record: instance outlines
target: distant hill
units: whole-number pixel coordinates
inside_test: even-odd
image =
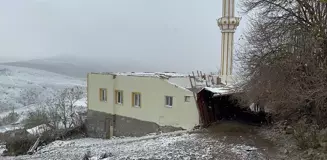
[[[164,71],[159,69],[160,67],[150,63],[139,62],[135,60],[128,59],[124,60],[109,59],[107,58],[103,59],[99,58],[100,59],[94,58],[85,57],[67,56],[58,56],[45,59],[37,59],[25,61],[9,62],[0,64],[6,65],[22,67],[30,68],[39,69],[56,73],[75,77],[86,78],[88,72],[126,72],[131,71],[140,72],[149,71],[147,72],[158,71]]]
[[[39,59],[24,61],[11,62],[3,63],[1,64],[7,65],[21,67],[37,69],[43,70],[56,73],[75,77],[86,78],[86,74],[89,72],[93,71],[97,71],[97,67],[91,64],[88,64],[84,62],[79,61],[74,63],[70,62],[64,61],[65,59],[59,60],[61,59],[50,58],[48,59]],[[73,58],[72,61],[76,61]]]
[[[135,56],[130,56],[134,58],[126,58],[121,57],[115,58],[111,58],[107,56],[100,57],[96,56],[87,56],[60,55],[54,57],[43,59],[37,59],[25,61],[21,61],[1,63],[0,64],[14,66],[31,68],[44,70],[60,74],[76,77],[82,78],[86,78],[88,72],[94,72],[178,72],[187,73],[195,69],[189,67],[192,66],[191,62],[184,62],[182,59],[184,58],[174,57],[168,63],[162,60],[158,57],[153,59],[153,57],[147,58],[139,59]]]

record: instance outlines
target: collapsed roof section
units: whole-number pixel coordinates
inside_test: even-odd
[[[213,93],[213,97],[224,95],[229,95],[235,93],[236,93],[235,88],[235,87],[230,85],[228,86],[221,83],[218,75],[211,74],[205,75],[207,74],[202,74],[202,72],[197,72],[197,74],[188,75],[187,74],[172,72],[105,72],[103,73],[93,73],[96,74],[105,74],[121,76],[126,76],[147,77],[151,77],[163,79],[167,81],[168,83],[193,92],[196,94],[204,90],[208,91]]]
[[[199,72],[195,75],[193,72],[193,76],[181,73],[171,72],[104,72],[102,73],[92,73],[95,74],[104,74],[120,76],[126,76],[147,77],[151,77],[163,79],[170,83],[171,84],[191,91],[196,93],[202,90],[203,88],[208,87],[216,87],[220,85],[220,81],[217,75],[209,74],[211,75],[206,75]]]
[[[168,79],[171,78],[175,78],[179,77],[180,78],[185,77],[189,77],[185,74],[173,72],[117,72],[115,73],[108,73],[110,74],[124,76],[130,76],[147,77],[153,77],[164,78]]]
[[[201,92],[203,90],[209,91],[209,92],[213,93],[213,97],[215,97],[225,95],[230,95],[236,93],[235,88],[234,90],[233,86],[218,86],[214,87],[205,87],[198,92]]]

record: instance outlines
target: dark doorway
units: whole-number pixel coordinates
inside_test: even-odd
[[[200,114],[201,122],[204,127],[208,126],[213,123],[222,120],[230,120],[253,125],[259,125],[268,123],[267,118],[267,114],[264,112],[254,112],[247,106],[242,106],[237,99],[232,96],[235,94],[241,94],[239,93],[219,94],[203,89],[197,95],[197,101],[199,109]]]

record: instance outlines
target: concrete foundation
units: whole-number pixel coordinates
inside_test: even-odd
[[[112,136],[120,137],[125,136],[129,137],[130,136],[143,136],[150,133],[169,132],[180,130],[184,129],[170,126],[160,126],[156,123],[152,122],[143,121],[132,118],[105,113],[92,110],[88,110],[87,116],[86,123],[87,130],[89,137],[100,138],[109,138]]]

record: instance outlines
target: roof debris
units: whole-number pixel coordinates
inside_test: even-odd
[[[201,90],[206,90],[210,92],[214,93],[213,97],[218,96],[231,94],[236,92],[235,91],[232,87],[223,86],[219,86],[221,87],[205,87]]]
[[[193,82],[193,87],[190,81],[190,76],[186,74],[173,72],[104,72],[102,73],[93,73],[96,74],[106,74],[120,76],[127,76],[148,77],[152,77],[161,78],[166,80],[171,84],[176,86],[177,87],[191,91],[199,92],[204,89],[216,94],[213,96],[218,95],[234,93],[234,91],[230,88],[234,87],[218,84],[218,78],[217,80],[218,75],[208,75],[202,74],[197,76],[193,73],[194,77]]]
[[[113,75],[126,76],[130,76],[147,77],[156,77],[160,78],[167,77],[165,78],[178,77],[188,77],[188,75],[187,74],[172,72],[104,72],[102,73],[97,73],[100,74],[108,74]]]

